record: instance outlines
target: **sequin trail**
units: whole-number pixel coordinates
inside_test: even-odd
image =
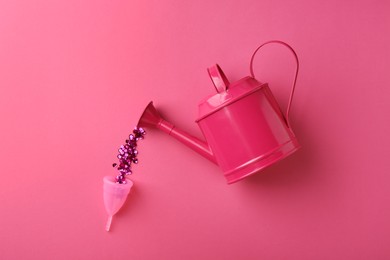
[[[129,139],[125,139],[125,144],[120,146],[117,157],[119,161],[119,164],[113,162],[112,166],[118,169],[119,173],[116,177],[117,183],[122,184],[126,184],[126,176],[132,174],[131,165],[133,163],[138,164],[138,159],[137,157],[139,153],[137,149],[136,149],[138,141],[143,139],[146,133],[144,129],[142,128],[135,127],[132,134],[129,135]]]

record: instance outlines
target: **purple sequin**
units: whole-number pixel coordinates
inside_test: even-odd
[[[112,167],[116,167],[120,174],[116,176],[117,183],[124,184],[126,183],[126,175],[132,174],[131,167],[132,163],[137,164],[138,160],[137,156],[138,154],[138,150],[136,150],[137,144],[138,141],[144,139],[144,136],[146,133],[144,129],[135,127],[132,134],[129,135],[129,139],[125,139],[125,144],[120,146],[117,157],[119,160],[119,166],[117,163],[113,163]]]

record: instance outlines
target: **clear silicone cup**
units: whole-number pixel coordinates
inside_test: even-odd
[[[121,184],[117,183],[114,177],[110,176],[103,177],[103,195],[105,208],[109,216],[107,222],[106,227],[106,231],[109,231],[111,224],[113,216],[118,212],[125,202],[132,186],[133,186],[133,182],[126,178],[126,183]]]

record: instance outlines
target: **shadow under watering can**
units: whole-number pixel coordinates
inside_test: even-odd
[[[298,57],[293,49],[286,43],[279,41],[269,41],[258,47],[253,54],[250,63],[250,75],[235,82],[230,83],[221,69],[217,64],[209,68],[208,71],[217,93],[206,98],[199,103],[199,115],[196,121],[205,137],[206,142],[199,139],[179,129],[162,118],[151,101],[147,106],[139,120],[137,126],[145,128],[152,127],[159,129],[173,137],[219,166],[223,172],[228,184],[234,183],[275,163],[298,150],[300,146],[290,126],[289,119],[289,114],[296,83],[299,67]],[[286,113],[283,114],[267,83],[261,83],[255,77],[253,71],[253,61],[256,54],[261,47],[272,43],[282,44],[291,50],[295,58],[297,64]]]

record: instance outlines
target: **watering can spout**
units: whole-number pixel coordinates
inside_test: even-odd
[[[152,127],[159,129],[164,132],[173,137],[182,143],[203,156],[216,164],[217,164],[216,160],[212,151],[207,143],[177,128],[172,124],[163,119],[157,110],[153,105],[153,102],[149,102],[138,122],[137,127],[147,128]]]

